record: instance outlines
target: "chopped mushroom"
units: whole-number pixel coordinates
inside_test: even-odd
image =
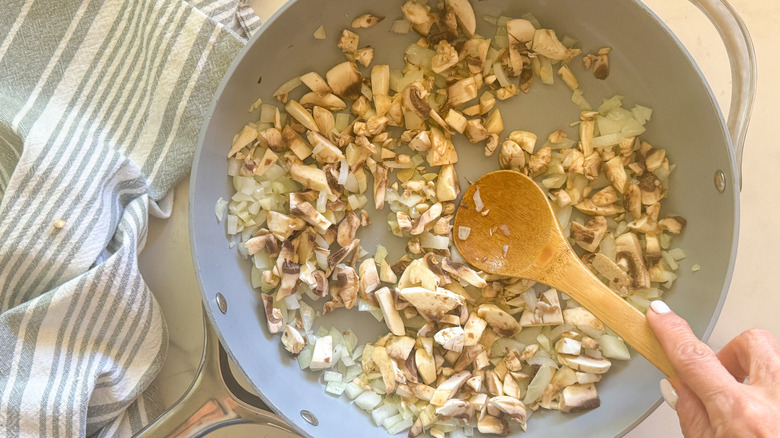
[[[282,342],[286,350],[294,357],[298,356],[298,355],[304,347],[306,342],[300,333],[293,326],[287,325],[285,329],[284,333],[282,337]]]
[[[480,433],[491,434],[502,436],[507,436],[510,431],[508,424],[504,419],[485,414],[484,411],[478,420],[477,428]]]
[[[462,420],[469,424],[473,418],[475,410],[472,404],[465,400],[451,399],[445,402],[444,405],[436,409],[435,413],[440,417],[445,418],[452,418]]]
[[[511,337],[518,333],[522,328],[521,324],[511,315],[494,304],[483,304],[478,307],[477,312],[476,312],[480,318],[484,319],[491,328],[501,337]]]
[[[453,397],[463,384],[471,377],[471,373],[467,371],[462,371],[454,374],[440,384],[438,386],[435,390],[433,396],[430,401],[431,404],[435,406],[444,406],[447,400]]]
[[[507,396],[497,396],[488,399],[487,404],[488,415],[500,416],[502,413],[507,415],[511,419],[524,426],[527,418],[526,409],[522,402],[515,398]]]
[[[679,216],[675,216],[673,217],[669,217],[662,219],[658,222],[659,227],[663,230],[673,234],[680,234],[687,222],[685,219]]]
[[[284,324],[283,317],[281,311],[273,306],[273,297],[268,294],[261,294],[269,332],[273,334],[280,332]]]
[[[317,370],[329,368],[332,366],[333,344],[332,336],[328,335],[328,336],[319,337],[315,342],[310,368],[313,370]]]
[[[435,290],[430,290],[420,287],[411,287],[400,289],[399,293],[401,297],[414,306],[420,314],[430,321],[440,321],[450,311],[463,304],[463,300],[459,295],[442,288]]]
[[[624,271],[614,262],[602,253],[596,253],[591,263],[595,270],[609,281],[610,287],[616,291],[622,296],[627,296],[631,287],[631,280],[628,274]]]
[[[527,304],[525,310],[521,316],[520,321],[520,325],[525,326],[554,325],[559,325],[563,323],[563,318],[558,296],[558,292],[554,289],[550,289],[541,294],[540,298],[531,309]]]
[[[403,336],[405,333],[404,323],[395,307],[395,305],[389,289],[384,287],[374,292],[374,294],[384,317],[385,322],[392,333],[397,336]]]
[[[628,274],[630,278],[630,286],[631,290],[649,288],[650,286],[650,277],[646,266],[644,260],[640,243],[636,235],[630,232],[621,235],[615,239],[616,249],[617,253],[616,258],[617,265],[622,267]]]
[[[607,222],[605,216],[595,216],[587,221],[584,226],[575,221],[570,222],[571,236],[572,240],[579,246],[589,252],[596,252],[602,239],[606,235],[607,229]]]
[[[443,329],[437,332],[434,336],[435,341],[447,350],[459,353],[463,350],[465,337],[464,330],[460,327],[456,326]]]
[[[363,14],[355,18],[351,23],[351,27],[356,28],[368,28],[372,27],[382,21],[385,17],[379,17],[369,13]]]
[[[600,400],[596,388],[592,382],[587,384],[577,384],[565,387],[561,393],[560,404],[560,408],[562,412],[577,412],[596,408],[600,406]]]
[[[360,95],[362,77],[354,62],[346,61],[331,68],[326,74],[327,83],[336,95],[345,99],[356,100]]]

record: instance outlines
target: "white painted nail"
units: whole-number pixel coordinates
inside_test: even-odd
[[[670,312],[671,310],[668,305],[664,302],[660,300],[656,300],[651,302],[650,306],[654,312],[658,313],[659,314],[664,314]]]
[[[676,410],[677,400],[678,402],[678,396],[676,392],[670,382],[666,379],[662,379],[659,384],[661,393],[663,397],[666,402],[672,409]]]

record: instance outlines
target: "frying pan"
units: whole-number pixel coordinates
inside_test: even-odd
[[[693,59],[662,21],[638,0],[490,0],[473,2],[481,35],[491,36],[496,30],[479,18],[484,14],[518,17],[529,11],[547,27],[579,40],[585,54],[606,46],[614,48],[610,54],[611,76],[602,82],[576,68],[585,95],[593,105],[615,94],[626,95],[626,105],[641,104],[655,110],[644,139],[665,150],[677,167],[671,177],[669,195],[661,215],[678,214],[689,220],[684,233],[674,242],[688,254],[679,267],[682,274],[665,300],[688,321],[696,334],[706,341],[714,325],[728,289],[737,248],[739,209],[739,161],[754,90],[755,68],[751,41],[741,20],[725,0],[693,0],[718,28],[731,58],[733,85],[729,123],[722,117],[712,93]],[[233,193],[225,156],[234,134],[256,116],[246,111],[259,96],[267,103],[275,103],[271,93],[290,78],[313,70],[323,74],[344,57],[335,45],[339,34],[357,15],[368,12],[388,18],[373,28],[359,30],[361,46],[372,45],[376,50],[374,64],[389,63],[393,69],[402,66],[402,50],[418,37],[412,32],[402,37],[389,32],[393,20],[400,17],[401,1],[323,0],[298,0],[287,3],[261,29],[238,56],[220,85],[201,135],[190,186],[190,235],[194,263],[208,320],[240,372],[275,413],[251,417],[227,413],[231,406],[245,409],[242,403],[224,403],[207,419],[200,414],[200,428],[180,428],[177,436],[217,427],[221,421],[259,421],[293,429],[302,435],[319,437],[384,436],[367,415],[347,400],[326,394],[317,373],[303,372],[282,346],[279,337],[268,334],[261,300],[250,284],[249,263],[228,245],[223,225],[214,219],[214,205],[219,197],[228,199]],[[622,436],[660,403],[658,380],[663,376],[638,354],[629,362],[617,362],[599,385],[601,408],[578,414],[535,412],[525,436]],[[569,102],[571,93],[560,80],[553,86],[535,84],[530,94],[499,103],[507,131],[522,129],[545,135],[578,119],[579,110]],[[387,329],[365,313],[340,309],[318,321],[321,326],[355,330],[362,343],[374,340]],[[471,180],[497,168],[497,159],[482,156],[481,147],[470,146],[461,137],[454,139],[460,155],[457,173]],[[383,213],[373,216],[373,225],[357,235],[370,253],[379,242],[389,247],[392,260],[403,252],[403,243],[385,230]],[[311,32],[323,23],[328,33],[327,41],[314,40]],[[167,425],[149,428],[161,433],[183,414],[168,414]],[[693,263],[702,266],[698,273],[690,273]]]

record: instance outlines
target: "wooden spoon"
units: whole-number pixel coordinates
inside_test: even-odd
[[[466,260],[483,271],[501,275],[531,279],[557,289],[572,297],[614,331],[667,376],[672,377],[677,374],[651,329],[644,315],[601,282],[580,260],[568,242],[543,191],[532,179],[515,171],[497,171],[484,175],[467,189],[456,214],[453,231],[456,248]],[[458,236],[459,227],[471,228],[468,238],[461,240]],[[478,189],[484,208],[477,212],[474,196]],[[508,236],[502,230],[508,231]]]

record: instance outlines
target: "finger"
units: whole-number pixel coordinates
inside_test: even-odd
[[[654,301],[647,313],[648,322],[682,380],[707,406],[710,401],[717,402],[723,399],[725,394],[737,383],[731,375],[723,366],[711,349],[694,335],[686,321],[669,310],[668,306],[659,301]]]
[[[754,384],[762,382],[780,383],[780,370],[777,370],[777,364],[780,360],[780,348],[774,336],[769,331],[758,329],[752,329],[742,333],[729,342],[717,355],[718,358],[723,365],[739,382],[743,382],[750,375],[750,382]]]
[[[676,405],[676,409],[681,429],[685,437],[707,437],[714,436],[714,429],[710,421],[708,413],[704,405],[694,392],[678,379],[670,379],[674,387],[678,397]]]

